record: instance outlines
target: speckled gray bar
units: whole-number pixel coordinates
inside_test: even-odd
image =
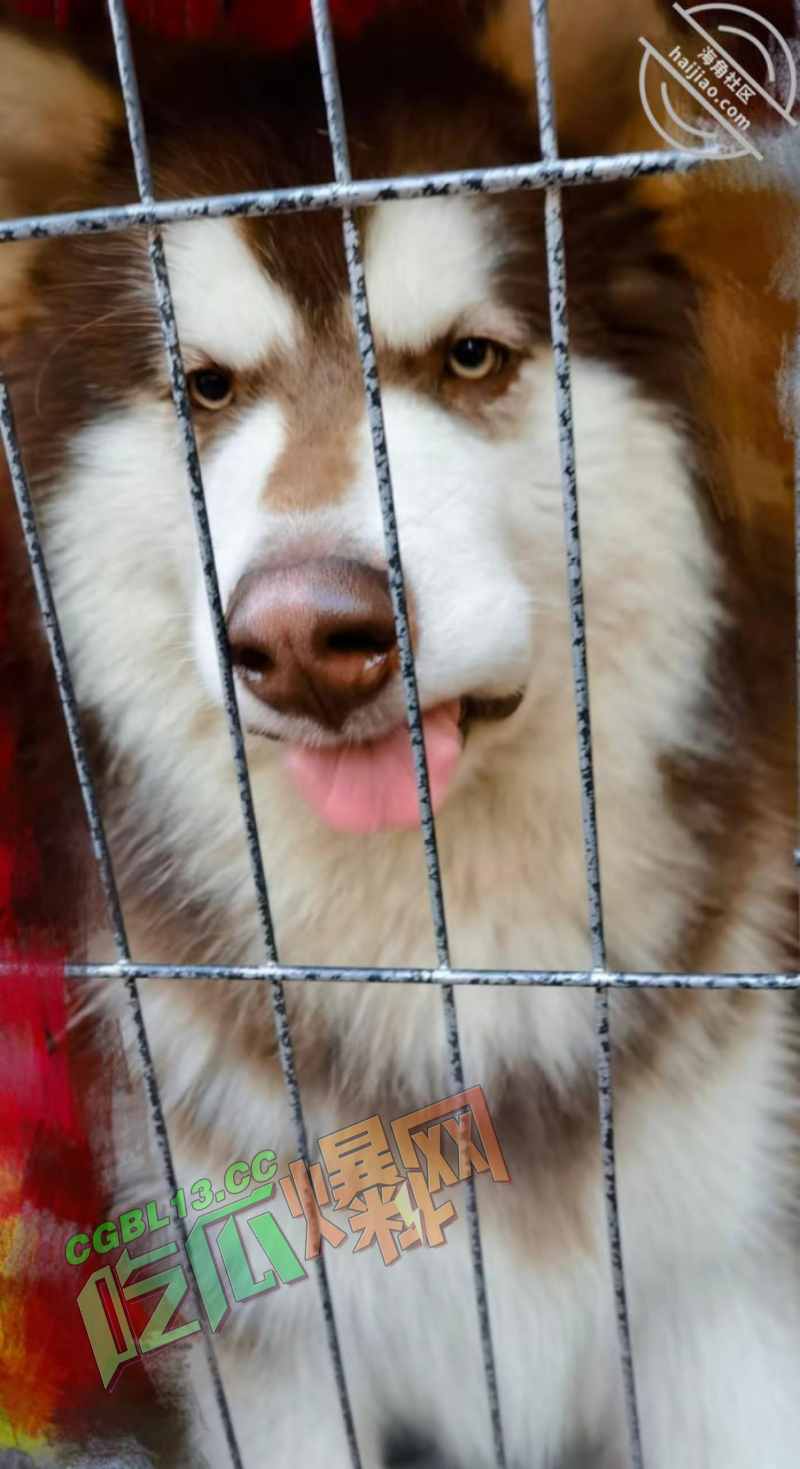
[[[441,969],[449,968],[449,947],[435,824],[432,806],[419,698],[407,612],[405,588],[380,387],[359,232],[351,206],[342,210],[343,232],[355,326],[368,413],[403,685],[416,777],[420,817],[437,956]],[[506,1460],[475,1183],[472,1175],[466,1180],[467,1214],[480,1337],[496,1468],[505,1469]],[[312,0],[312,12],[336,181],[341,188],[351,183],[350,161],[336,58],[327,0]],[[446,1051],[452,1091],[464,1090],[464,1071],[454,990],[445,983],[442,993]]]
[[[221,676],[223,696],[251,870],[266,955],[272,965],[278,958],[236,692],[191,410],[160,226],[153,217],[153,188],[145,130],[124,4],[119,0],[107,0],[138,188],[148,227],[149,249],[155,292],[169,368],[173,401],[183,442],[190,495]],[[282,1071],[300,1158],[307,1162],[310,1154],[283,987],[267,967],[264,977],[269,985]],[[326,1335],[353,1469],[361,1467],[324,1256],[320,1253],[315,1263]],[[223,1419],[232,1462],[241,1463],[233,1424],[225,1404]]]
[[[680,151],[650,151],[574,158],[478,170],[463,170],[402,177],[264,190],[175,200],[156,200],[146,207],[137,203],[0,220],[0,242],[86,233],[101,233],[182,220],[319,211],[328,208],[354,208],[421,197],[445,197],[462,194],[491,193],[541,189],[555,183],[576,186],[693,170],[699,166],[724,160],[724,154],[709,149],[704,155]]]
[[[70,963],[66,967],[67,976],[76,979],[114,979],[129,973],[138,978],[172,979],[176,981],[211,980],[246,982],[276,977],[286,984],[296,982],[465,986],[664,990],[775,990],[792,991],[800,989],[800,972],[767,972],[759,973],[607,971],[589,970],[535,970],[393,967],[376,968],[286,965],[264,966],[163,964],[134,962],[127,965]],[[14,968],[0,963],[0,979]]]
[[[588,913],[593,968],[601,975],[607,969],[596,815],[578,495],[577,491],[569,345],[565,247],[560,184],[547,187],[545,199],[545,224],[552,346],[553,350],[561,464],[568,590],[570,606],[573,674],[577,725],[579,772],[588,896]],[[631,1469],[644,1469],[625,1281],[617,1187],[614,1135],[609,993],[605,984],[595,990],[596,1063],[602,1167],[610,1259],[629,1435]],[[553,163],[558,153],[550,58],[548,0],[531,0],[535,69],[541,152],[546,161]]]

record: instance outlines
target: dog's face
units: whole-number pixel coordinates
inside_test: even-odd
[[[225,398],[201,407],[207,489],[223,593],[247,726],[294,743],[329,745],[387,735],[403,717],[403,701],[385,568],[386,559],[370,431],[336,219],[324,225],[331,280],[327,298],[309,310],[286,250],[281,268],[269,270],[273,250],[228,221],[173,232],[170,242],[182,339],[199,370],[190,380],[197,398],[205,361],[225,365],[224,379],[207,383]],[[532,388],[545,353],[544,341],[502,288],[502,268],[516,265],[498,232],[496,213],[468,199],[384,204],[364,220],[366,278],[382,388],[389,461],[406,573],[421,700],[425,710],[468,699],[509,707],[529,679],[533,639],[530,445]],[[218,681],[203,586],[194,589],[194,651],[208,691],[216,695]],[[217,295],[207,292],[216,262],[225,261]],[[552,414],[552,396],[546,393],[538,411]],[[238,283],[234,294],[226,291],[227,274]]]
[[[262,220],[201,220],[167,225],[165,242],[243,723],[262,739],[256,759],[282,763],[325,823],[354,831],[415,824],[416,807],[374,456],[376,417],[365,399],[338,211]],[[524,741],[539,708],[569,677],[563,659],[566,610],[558,433],[549,332],[541,195],[388,201],[361,213],[365,273],[435,805],[457,789],[465,772],[485,767],[497,742]],[[49,293],[52,314],[41,334],[32,396],[38,421],[58,425],[60,448],[48,443],[41,480],[59,483],[48,505],[47,526],[80,688],[124,750],[140,749],[154,711],[178,742],[223,698],[204,580],[190,524],[186,470],[142,237],[106,236],[54,245]],[[676,519],[679,541],[702,537],[683,491],[671,504],[667,486],[685,478],[677,420],[689,287],[653,244],[650,223],[619,190],[580,190],[566,204],[583,513],[605,620],[624,634],[638,597],[631,547],[655,517]],[[459,96],[480,96],[468,130],[441,95],[441,79],[405,71],[403,104],[381,89],[355,94],[351,125],[358,172],[371,175],[515,161],[536,150],[526,104],[465,56]],[[258,115],[154,131],[155,165],[165,193],[316,181],[329,173],[318,99],[276,103],[264,88]],[[669,596],[689,591],[692,570],[671,565]],[[116,161],[102,187],[125,191],[124,167]],[[648,599],[652,563],[640,585]]]

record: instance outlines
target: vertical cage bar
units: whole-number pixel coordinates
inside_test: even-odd
[[[190,496],[220,671],[224,703],[262,935],[269,963],[277,963],[277,950],[239,710],[198,452],[161,230],[153,217],[148,227],[149,252],[156,299],[169,368],[172,397],[183,442]],[[147,141],[124,0],[107,0],[139,198],[144,206],[153,207],[154,191]],[[274,978],[269,983],[280,1060],[300,1157],[308,1165],[309,1157],[307,1135],[283,984]],[[362,1469],[325,1261],[321,1252],[315,1263],[325,1328],[352,1469]]]
[[[571,619],[573,675],[578,732],[578,750],[583,830],[593,968],[606,969],[606,958],[600,878],[590,716],[582,562],[576,472],[568,330],[566,268],[560,186],[550,187],[545,190],[545,223],[552,344],[555,370],[568,586]],[[548,12],[547,0],[531,0],[534,29],[534,47],[541,150],[545,160],[556,159],[557,147],[550,64]]]
[[[344,244],[355,327],[369,421],[406,708],[414,761],[421,825],[438,962],[444,970],[451,966],[444,900],[416,674],[408,620],[406,596],[376,352],[371,322],[359,229],[352,208],[342,208]],[[467,1214],[481,1349],[496,1468],[505,1469],[506,1458],[475,1181],[472,1175],[467,1179]],[[344,186],[352,182],[346,127],[328,0],[312,0],[313,21],[336,183]],[[445,985],[442,991],[443,1013],[449,1072],[454,1091],[464,1090],[464,1069],[453,986]]]
[[[275,963],[277,956],[274,932],[232,668],[200,466],[161,229],[154,222],[148,226],[149,259],[170,377],[170,385],[185,455],[190,497],[211,619],[242,814],[263,939],[268,958]],[[127,22],[124,0],[107,0],[139,196],[144,206],[153,205],[154,197],[149,156]]]
[[[577,489],[569,343],[565,245],[560,186],[550,186],[545,192],[545,227],[551,331],[555,374],[563,501],[579,767],[592,963],[596,971],[606,971],[606,959],[594,782],[581,543]],[[644,1468],[622,1248],[615,1156],[609,998],[608,987],[600,986],[595,995],[596,1066],[602,1167],[611,1273],[615,1305],[632,1469]],[[554,161],[558,155],[550,53],[548,0],[530,0],[541,153],[544,161]]]
[[[359,230],[353,211],[346,206],[342,211],[344,243],[359,355],[361,363],[385,542],[389,583],[394,613],[400,665],[413,755],[438,962],[442,967],[449,967],[449,948],[442,883],[417,682],[408,618],[407,604],[379,378],[366,285]],[[351,170],[342,99],[327,0],[312,0],[312,10],[336,184],[351,183]]]
[[[0,431],[37,598],[50,651],[53,668],[90,833],[92,846],[106,901],[115,946],[120,962],[129,963],[131,957],[117,883],[81,726],[74,686],[55,604],[35,512],[18,439],[9,392],[4,377],[0,373]],[[157,1146],[171,1197],[176,1194],[178,1186],[161,1099],[136,979],[131,975],[124,979]],[[211,1337],[204,1322],[203,1343],[213,1391],[234,1469],[244,1469]],[[183,1219],[177,1222],[185,1246],[186,1228]],[[192,1295],[199,1308],[194,1283],[190,1281]]]

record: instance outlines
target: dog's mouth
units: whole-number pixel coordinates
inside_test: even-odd
[[[408,729],[404,724],[371,741],[316,748],[297,744],[286,750],[286,766],[299,792],[322,820],[332,829],[363,834],[385,830],[409,829],[419,825],[420,818],[415,761]],[[424,712],[422,722],[432,807],[437,812],[451,789],[471,727],[479,722],[498,722],[510,718],[522,703],[523,691],[500,697],[469,696],[440,704]]]
[[[472,695],[462,698],[459,719],[459,727],[465,735],[474,722],[502,722],[509,718],[519,709],[524,697],[524,690],[520,689],[504,696],[494,697]]]

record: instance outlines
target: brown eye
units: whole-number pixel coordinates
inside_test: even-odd
[[[508,356],[507,350],[489,339],[478,337],[465,337],[455,342],[448,352],[447,365],[449,371],[462,379],[476,381],[486,378],[497,372],[504,366]]]
[[[197,406],[210,411],[217,411],[228,406],[232,399],[234,387],[232,374],[223,368],[211,367],[191,372],[188,377],[189,390],[192,400]]]

